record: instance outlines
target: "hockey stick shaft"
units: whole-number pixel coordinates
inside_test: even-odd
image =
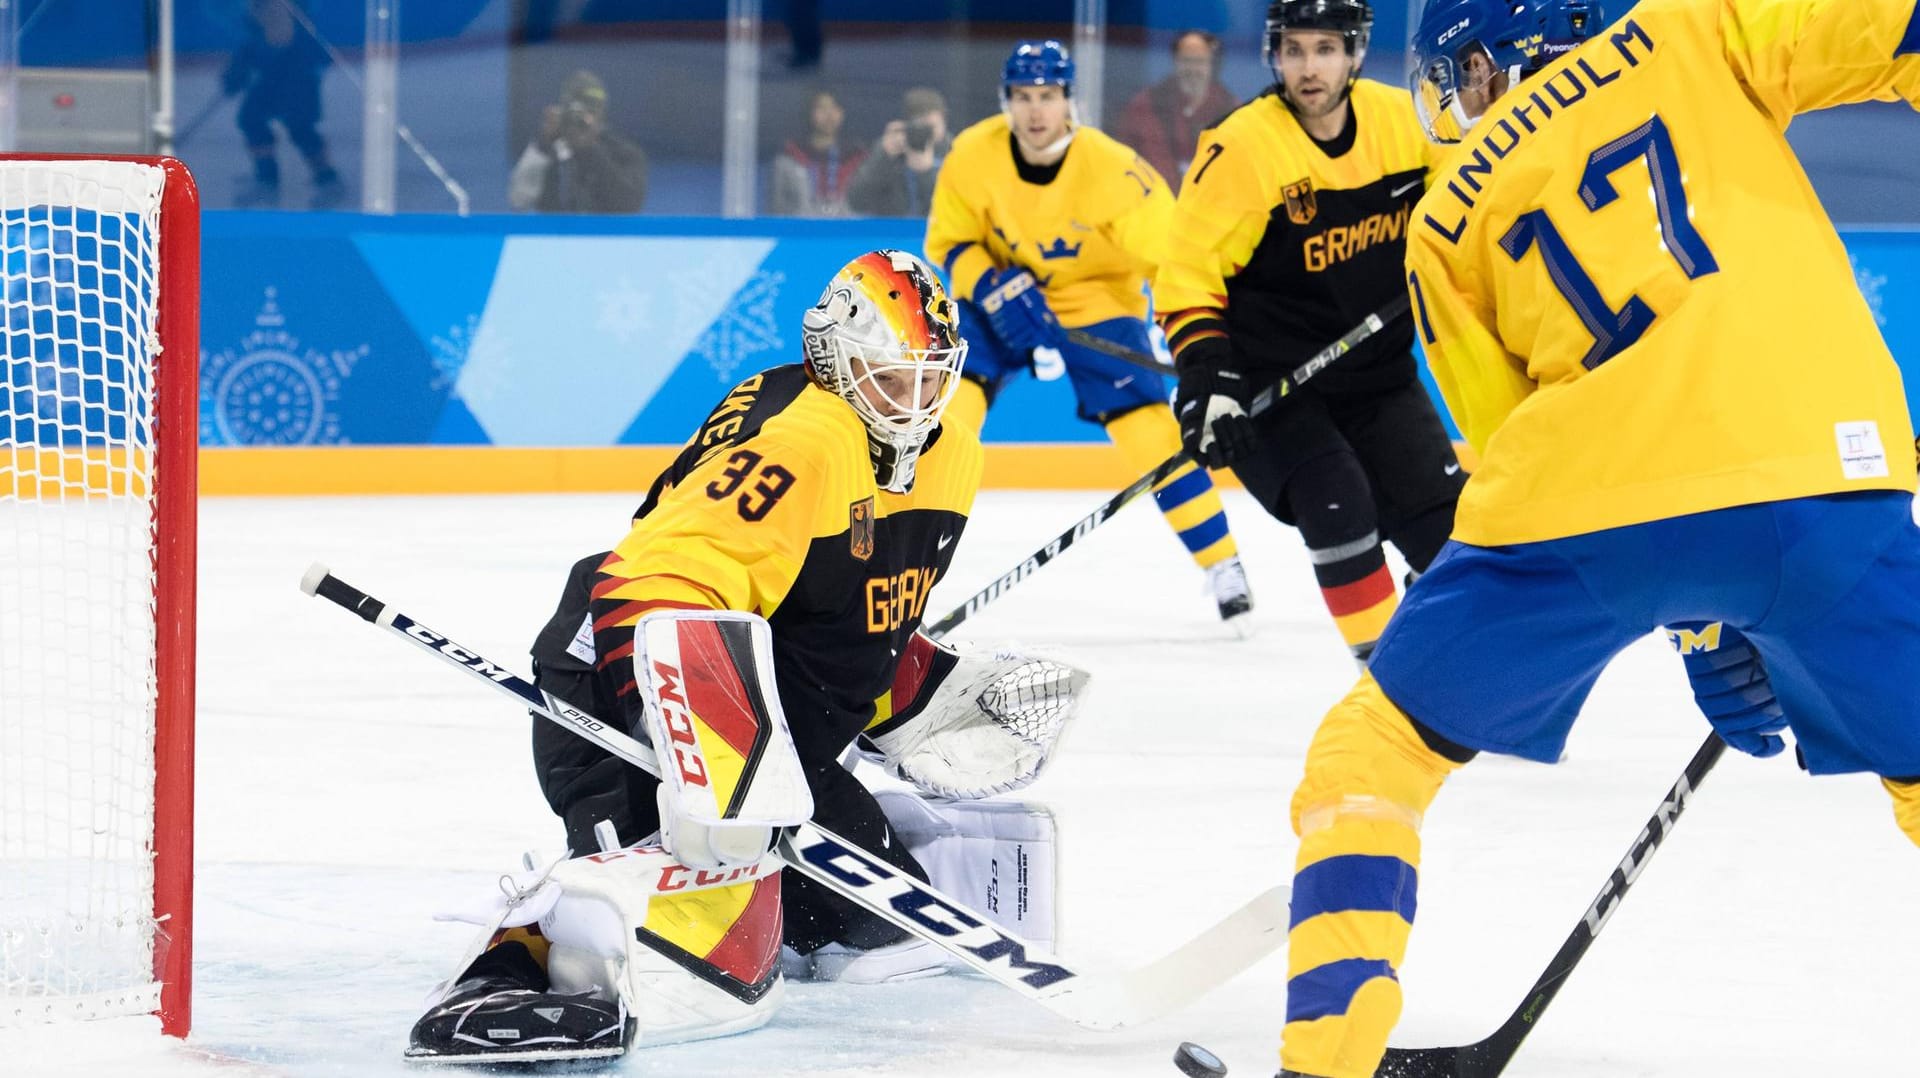
[[[1648,863],[1656,849],[1669,834],[1703,779],[1721,758],[1727,746],[1716,734],[1708,736],[1629,848],[1583,916],[1512,1015],[1490,1037],[1466,1046],[1404,1050],[1389,1048],[1375,1078],[1495,1078],[1502,1073]]]
[[[1140,368],[1163,374],[1174,374],[1174,369],[1172,365],[1160,361],[1151,354],[1138,351],[1123,344],[1103,338],[1079,328],[1066,328],[1064,332],[1068,341],[1074,345],[1092,350]]]
[[[1101,978],[1083,976],[1058,959],[1002,931],[987,918],[825,828],[807,822],[787,830],[774,845],[775,854],[788,865],[899,928],[937,946],[989,978],[1084,1028],[1109,1030],[1147,1020],[1198,997],[1285,943],[1288,889],[1274,888],[1161,960],[1133,973]],[[660,774],[653,749],[349,584],[316,564],[302,577],[301,590],[333,602],[507,694],[536,713],[654,776]]]
[[[1129,484],[1094,510],[1029,555],[1018,564],[922,631],[937,642],[954,628],[1051,561],[1067,548],[1103,523],[1116,512],[1157,485],[1188,461],[1184,453],[1177,453]]]
[[[958,606],[922,630],[937,641],[1059,555],[1065,549],[1110,518],[1118,510],[1162,482],[1190,458],[1181,451],[1150,470]],[[1408,310],[1408,297],[1402,295],[1273,384],[1259,393],[1251,403],[1250,414],[1257,416],[1271,409],[1276,402]],[[1167,370],[1147,356],[1078,330],[1067,331],[1071,340],[1139,365]]]

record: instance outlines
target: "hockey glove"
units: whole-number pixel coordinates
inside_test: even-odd
[[[1208,468],[1223,468],[1249,455],[1258,442],[1244,403],[1252,395],[1246,374],[1231,363],[1231,347],[1221,339],[1195,342],[1181,351],[1175,404],[1183,446],[1188,453]]]
[[[1667,628],[1668,639],[1680,652],[1698,705],[1717,733],[1730,747],[1757,757],[1769,757],[1784,751],[1784,739],[1778,735],[1788,725],[1757,649],[1739,630],[1721,623],[1681,622]]]
[[[1059,740],[1084,700],[1089,673],[1062,662],[1005,651],[983,654],[963,653],[915,633],[902,656],[889,700],[898,710],[866,731],[866,742],[888,770],[931,796],[967,801],[1020,789],[1037,778],[1058,747]]]
[[[996,337],[1009,349],[1022,354],[1038,347],[1060,348],[1064,343],[1064,334],[1033,274],[1020,266],[1006,269],[991,269],[984,274],[975,288],[976,301],[986,314]]]

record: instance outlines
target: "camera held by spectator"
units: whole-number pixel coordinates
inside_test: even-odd
[[[879,216],[923,216],[930,210],[933,181],[951,143],[947,125],[946,100],[937,90],[921,87],[908,90],[903,98],[904,118],[890,121],[849,188],[849,204],[856,213]]]
[[[637,144],[607,127],[608,92],[599,77],[583,69],[569,77],[558,100],[543,109],[540,130],[517,161],[509,181],[509,201],[518,208],[551,212],[638,213],[645,200],[648,168],[645,154]]]

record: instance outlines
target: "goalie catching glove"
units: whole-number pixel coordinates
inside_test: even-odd
[[[1084,699],[1089,673],[1062,662],[1004,651],[982,656],[963,654],[916,632],[902,655],[889,701],[895,709],[881,708],[863,736],[863,753],[881,762],[891,773],[933,796],[964,801],[1022,789],[1035,780],[1056,751],[1066,728]]]

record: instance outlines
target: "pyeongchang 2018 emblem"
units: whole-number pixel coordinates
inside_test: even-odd
[[[367,345],[329,352],[306,348],[285,327],[285,317],[277,305],[277,290],[269,287],[252,331],[234,348],[203,355],[200,405],[203,435],[210,444],[240,446],[288,446],[330,444],[341,442],[337,405],[342,385],[356,363],[370,351]]]
[[[1314,190],[1310,178],[1304,178],[1293,183],[1285,185],[1282,192],[1288,218],[1292,223],[1303,226],[1312,223],[1317,213],[1317,204]]]
[[[875,500],[871,496],[850,504],[849,511],[850,550],[853,557],[864,562],[871,558],[875,545]]]

